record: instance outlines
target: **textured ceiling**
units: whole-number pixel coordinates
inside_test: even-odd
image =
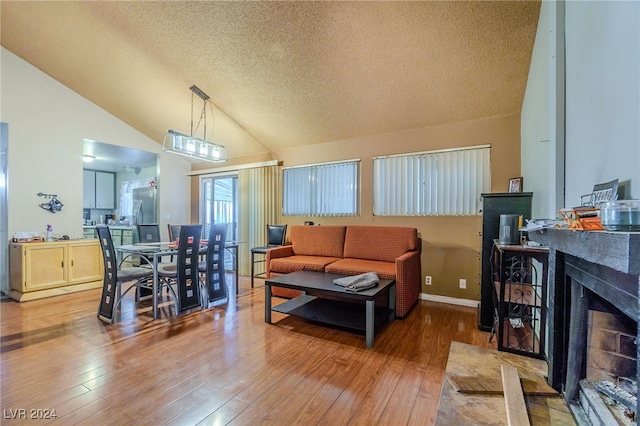
[[[169,128],[189,134],[191,117],[191,85],[196,85],[211,97],[207,110],[207,138],[227,146],[232,158],[300,146],[520,112],[523,99],[540,6],[540,1],[408,2],[102,2],[17,2],[1,1],[1,45],[159,143]],[[203,125],[196,125],[203,102],[196,97],[194,134],[202,137]]]

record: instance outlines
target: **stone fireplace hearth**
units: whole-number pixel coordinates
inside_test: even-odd
[[[548,381],[556,390],[560,391],[569,405],[577,406],[585,391],[581,390],[581,382],[605,380],[633,394],[637,394],[638,372],[638,349],[636,344],[640,314],[639,304],[640,272],[640,233],[588,232],[557,229],[550,229],[530,233],[529,238],[549,247],[549,263],[547,329],[548,337],[545,355],[549,369]],[[638,412],[638,405],[636,401],[632,411]]]

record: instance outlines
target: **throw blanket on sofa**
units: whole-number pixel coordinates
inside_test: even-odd
[[[348,291],[359,291],[371,288],[376,286],[379,282],[379,278],[377,274],[373,272],[369,272],[363,274],[334,279],[333,282],[334,284],[342,286]]]

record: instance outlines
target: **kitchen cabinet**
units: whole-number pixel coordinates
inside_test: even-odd
[[[95,182],[95,171],[83,170],[83,208],[95,208],[95,193],[96,189]]]
[[[133,244],[133,231],[131,230],[123,230],[122,233],[122,244],[124,245],[128,245]]]
[[[83,170],[83,208],[108,209],[115,209],[115,174],[110,172],[93,171],[89,170]]]
[[[101,287],[103,275],[102,252],[98,240],[81,240],[35,243],[11,243],[9,247],[10,290],[9,297],[20,302]]]
[[[133,229],[130,227],[114,225],[110,225],[109,227],[114,247],[118,247],[121,245],[133,244]],[[94,226],[89,227],[83,227],[83,239],[92,239],[97,238],[97,233]]]
[[[96,208],[103,209],[115,209],[115,173],[100,172],[96,172]]]

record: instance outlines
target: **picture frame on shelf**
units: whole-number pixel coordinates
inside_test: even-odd
[[[509,180],[509,193],[519,193],[523,191],[523,177],[514,177]]]

